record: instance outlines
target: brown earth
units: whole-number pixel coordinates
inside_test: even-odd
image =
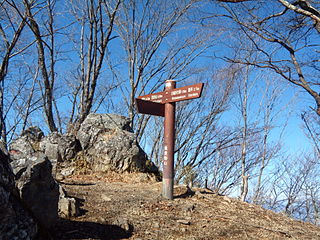
[[[75,176],[63,180],[62,184],[70,196],[76,197],[81,204],[81,215],[70,219],[61,219],[57,225],[51,232],[52,237],[57,240],[78,239],[102,239],[106,240],[119,239],[142,240],[148,239],[153,240],[188,240],[257,239],[295,239],[299,240],[310,239],[320,239],[320,227],[292,219],[265,209],[224,196],[220,196],[204,189],[194,189],[190,191],[184,186],[175,187],[174,201],[163,200],[160,195],[161,184],[151,179],[145,174],[126,174],[124,175],[94,176]]]

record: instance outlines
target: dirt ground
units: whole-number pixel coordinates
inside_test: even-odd
[[[190,190],[184,186],[175,186],[174,201],[162,199],[160,194],[161,184],[151,179],[145,174],[125,174],[127,175],[99,176],[74,176],[63,180],[62,184],[69,196],[76,197],[81,205],[81,211],[79,216],[69,219],[61,219],[57,225],[51,232],[52,237],[57,240],[78,239],[96,239],[111,240],[115,239],[148,240],[190,240],[259,239],[295,239],[299,240],[308,239],[320,239],[320,227],[292,219],[257,206],[249,204],[224,196],[220,196],[204,189],[194,189]]]

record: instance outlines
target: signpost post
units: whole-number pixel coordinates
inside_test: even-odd
[[[136,99],[136,106],[139,113],[147,114],[164,117],[164,144],[163,167],[163,172],[162,195],[166,198],[172,200],[173,198],[174,167],[174,150],[175,128],[175,103],[181,101],[197,98],[201,97],[203,87],[203,83],[200,83],[180,88],[176,88],[176,82],[173,80],[167,80],[165,83],[165,90],[162,92],[156,93],[140,96]]]

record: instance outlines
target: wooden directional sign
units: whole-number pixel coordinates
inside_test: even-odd
[[[164,117],[164,144],[163,167],[163,181],[162,194],[165,198],[169,199],[173,199],[173,190],[174,168],[174,149],[175,127],[175,103],[181,101],[197,98],[201,97],[203,87],[203,83],[200,83],[184,87],[179,88],[175,88],[176,84],[175,80],[167,80],[165,83],[165,90],[162,92],[156,93],[140,96],[136,99],[136,108],[139,113],[147,114]]]
[[[192,99],[201,97],[201,95],[203,87],[203,83],[199,83],[197,84],[191,85],[179,88],[175,88],[170,90],[166,90],[162,92],[155,93],[142,96],[140,96],[136,99],[140,99],[146,101],[147,101],[164,104],[166,103],[173,102],[177,102]]]
[[[136,107],[138,112],[140,113],[152,115],[164,117],[164,104],[159,103],[150,101],[143,100],[138,98],[136,98]]]

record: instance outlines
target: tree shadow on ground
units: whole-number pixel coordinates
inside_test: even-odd
[[[128,231],[118,226],[114,225],[104,224],[93,222],[71,221],[73,220],[60,219],[57,225],[51,230],[52,239],[56,240],[87,239],[113,240],[126,239],[132,236],[132,229]]]

